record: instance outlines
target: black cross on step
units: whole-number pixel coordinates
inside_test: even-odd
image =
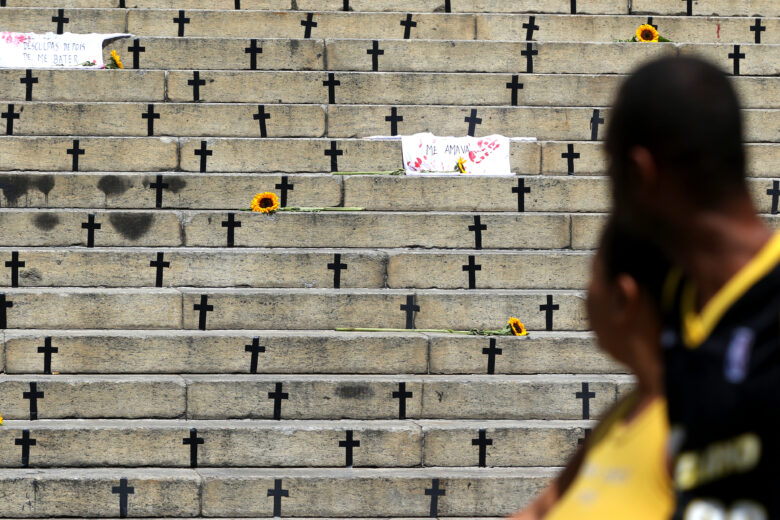
[[[201,295],[200,304],[194,304],[193,309],[199,312],[199,330],[206,330],[207,317],[207,313],[214,310],[214,306],[208,304],[208,295]]]
[[[506,88],[511,90],[511,106],[518,106],[518,90],[524,89],[524,84],[519,82],[519,75],[513,75],[511,82],[506,83]]]
[[[539,26],[535,24],[535,16],[529,16],[529,20],[528,23],[523,23],[522,28],[526,29],[526,41],[530,41],[533,39],[533,35],[534,31],[541,29]]]
[[[163,287],[163,280],[164,268],[170,268],[170,262],[164,260],[164,252],[157,252],[157,256],[156,260],[150,261],[150,267],[156,267],[156,275],[155,286],[159,288],[159,287]]]
[[[119,8],[126,8],[125,1],[126,0],[119,0],[118,7]]]
[[[495,374],[495,367],[496,355],[503,355],[503,349],[496,347],[496,338],[489,338],[489,347],[483,347],[482,354],[488,356],[487,374]]]
[[[193,71],[193,78],[187,81],[188,85],[193,87],[193,101],[200,101],[200,86],[205,86],[206,80],[200,79],[200,75],[199,71]]]
[[[651,16],[647,18],[646,24],[651,26],[657,30],[658,30],[658,26],[657,24],[653,24],[653,17]]]
[[[591,432],[591,428],[586,428],[582,431],[584,431],[584,435],[582,438],[578,438],[577,442],[578,446],[584,444],[587,440]]]
[[[331,163],[330,167],[332,172],[338,172],[338,157],[344,155],[344,151],[338,148],[336,141],[330,141],[330,148],[324,151],[324,155],[329,156]]]
[[[400,21],[400,25],[404,27],[404,34],[403,39],[410,39],[411,35],[411,28],[417,27],[417,22],[413,21],[413,15],[409,13],[406,16],[406,18]]]
[[[576,14],[577,12],[577,5],[576,0],[571,0],[570,4],[570,10],[571,14]]]
[[[774,179],[772,188],[767,189],[767,194],[772,197],[771,208],[771,214],[776,214],[780,213],[778,208],[778,204],[780,197],[780,181]]]
[[[245,345],[245,351],[251,353],[250,368],[250,373],[256,374],[258,369],[259,355],[261,353],[266,353],[266,347],[260,345],[260,341],[259,337],[253,337],[251,345]]]
[[[733,60],[733,75],[736,76],[740,75],[740,60],[746,58],[745,53],[740,52],[740,45],[734,45],[734,49],[733,52],[728,54],[728,58]]]
[[[406,400],[413,397],[413,392],[406,390],[406,382],[398,382],[398,391],[394,391],[392,394],[392,398],[399,399],[399,419],[406,419]]]
[[[318,23],[313,21],[313,13],[308,13],[306,19],[301,21],[300,24],[305,27],[304,38],[310,38],[311,36],[312,28],[317,27]]]
[[[432,487],[425,490],[425,495],[431,497],[430,506],[430,512],[429,516],[433,518],[438,518],[438,510],[439,496],[446,496],[446,490],[440,488],[440,483],[439,479],[432,479]]]
[[[184,26],[190,23],[190,18],[186,17],[184,10],[179,10],[178,17],[173,18],[174,23],[178,24],[178,37],[184,37]]]
[[[85,154],[85,149],[80,148],[79,144],[80,140],[74,138],[72,148],[66,150],[66,153],[73,156],[72,161],[72,171],[79,171],[79,156]]]
[[[56,34],[61,35],[63,34],[64,23],[65,24],[69,23],[69,18],[64,16],[64,9],[58,9],[57,15],[52,17],[51,21],[57,24]]]
[[[128,480],[125,478],[120,478],[120,486],[113,486],[111,492],[119,495],[119,500],[120,518],[126,518],[128,514],[128,496],[135,493],[134,487],[128,486]]]
[[[482,118],[477,117],[477,109],[471,109],[469,116],[464,119],[464,122],[468,123],[468,127],[467,136],[475,136],[476,126],[482,124]]]
[[[390,115],[385,117],[385,121],[390,122],[391,127],[390,134],[392,136],[398,135],[398,123],[404,120],[403,116],[397,115],[397,107],[392,107]]]
[[[553,295],[546,295],[546,304],[540,305],[540,311],[544,311],[546,314],[545,318],[546,320],[546,331],[553,331],[553,315],[554,311],[559,310],[560,306],[553,303]]]
[[[32,101],[33,85],[39,83],[39,79],[37,77],[33,77],[31,69],[26,69],[25,77],[20,78],[20,83],[25,84],[26,88],[25,101]]]
[[[29,420],[38,420],[38,399],[44,399],[44,392],[37,389],[37,383],[33,382],[29,382],[29,391],[23,392],[23,399],[27,399],[30,401],[29,406]]]
[[[45,337],[44,342],[44,346],[37,346],[37,352],[44,354],[44,363],[43,374],[52,374],[51,365],[52,358],[52,354],[58,353],[59,349],[56,347],[52,346],[52,337]]]
[[[245,48],[245,53],[250,54],[250,70],[257,70],[257,55],[263,53],[262,47],[257,47],[258,41],[257,39],[250,39],[250,46]]]
[[[155,190],[155,208],[161,208],[162,206],[163,190],[169,188],[169,184],[164,182],[163,181],[164,176],[160,174],[156,176],[156,181],[149,184],[149,188]]]
[[[415,304],[415,295],[406,295],[406,304],[401,304],[399,309],[406,312],[406,329],[414,329],[415,313],[420,311],[420,306]]]
[[[343,0],[343,6],[342,10],[345,11],[350,11],[349,0]]]
[[[227,228],[227,247],[234,247],[235,228],[242,227],[241,221],[235,221],[235,213],[228,213],[226,221],[222,221],[221,224],[222,227]]]
[[[598,138],[599,125],[604,124],[605,120],[604,118],[600,117],[600,109],[594,109],[593,114],[590,120],[591,136],[591,141],[595,141],[599,139]]]
[[[334,254],[334,259],[333,263],[327,263],[327,269],[334,271],[334,277],[333,288],[340,288],[341,278],[341,271],[348,269],[348,264],[341,262],[341,254]]]
[[[385,54],[384,50],[379,48],[378,40],[373,40],[372,44],[372,48],[368,49],[366,53],[372,56],[372,71],[378,71],[379,64],[378,57]]]
[[[570,143],[567,146],[567,152],[561,154],[561,157],[567,159],[567,173],[570,175],[574,174],[575,171],[574,160],[580,158],[580,153],[575,153],[574,148],[574,144]]]
[[[475,255],[469,255],[468,260],[468,264],[462,266],[462,270],[465,272],[468,272],[468,289],[476,289],[476,272],[482,270],[482,266],[475,263]]]
[[[533,57],[538,55],[538,50],[534,49],[532,43],[528,42],[526,45],[526,49],[520,52],[521,56],[525,56],[527,65],[526,70],[527,73],[533,73],[533,64],[534,62]]]
[[[19,261],[19,252],[14,250],[11,254],[12,257],[10,261],[5,261],[5,267],[11,268],[11,287],[18,287],[19,275],[19,267],[25,267],[26,263],[23,261]]]
[[[275,392],[268,392],[268,399],[273,399],[274,401],[273,420],[281,420],[281,410],[282,400],[286,400],[289,399],[289,394],[282,391],[283,387],[283,383],[275,383]]]
[[[207,158],[213,155],[213,151],[208,149],[207,145],[207,141],[203,140],[201,143],[200,148],[194,150],[194,155],[199,156],[200,158],[200,172],[204,174],[207,170]]]
[[[360,447],[360,441],[352,439],[354,434],[353,430],[346,430],[346,440],[342,441],[339,441],[339,447],[342,447],[346,449],[346,467],[351,468],[353,465],[353,448]]]
[[[265,105],[258,105],[258,113],[253,115],[253,119],[259,122],[260,132],[260,138],[267,138],[267,128],[266,121],[271,119],[271,115],[265,111]]]
[[[595,392],[589,391],[589,383],[583,382],[581,391],[575,393],[575,398],[583,400],[582,405],[582,419],[590,419],[590,411],[589,400],[596,397]]]
[[[451,0],[445,0],[444,11],[446,13],[451,13]]]
[[[482,249],[482,231],[487,231],[487,225],[481,223],[481,217],[477,215],[473,217],[474,224],[469,226],[468,225],[468,230],[475,233],[475,249]]]
[[[478,467],[486,467],[486,456],[487,452],[486,448],[493,445],[493,440],[488,438],[486,434],[486,429],[480,429],[478,434],[478,438],[472,440],[472,446],[479,446]]]
[[[289,497],[289,490],[283,489],[282,484],[282,479],[275,479],[274,489],[267,489],[267,497],[273,497],[273,517],[277,518],[281,517],[282,513],[282,497]]]
[[[0,329],[7,329],[7,309],[13,307],[13,301],[7,300],[5,293],[0,293]]]
[[[240,0],[235,0],[235,10],[240,10],[241,8]]]
[[[147,120],[147,131],[149,137],[154,135],[154,119],[160,119],[161,115],[155,112],[155,104],[148,104],[146,112],[142,113],[141,117]]]
[[[525,210],[524,202],[526,194],[531,192],[531,188],[525,186],[524,182],[524,178],[517,178],[517,186],[512,187],[512,193],[517,194],[518,208],[518,212],[524,212]]]
[[[761,43],[761,32],[766,31],[766,27],[761,24],[761,18],[755,18],[755,24],[750,27],[750,31],[755,33],[754,38],[754,43],[759,44]]]
[[[30,450],[30,446],[35,446],[37,443],[36,439],[30,437],[30,431],[26,429],[22,431],[22,437],[14,439],[14,444],[22,447],[21,460],[22,467],[27,468],[29,467]]]
[[[335,104],[335,87],[341,85],[340,81],[335,79],[335,74],[331,72],[332,73],[328,73],[328,80],[323,82],[323,86],[328,87],[328,104]]]
[[[289,182],[289,176],[281,176],[281,183],[275,184],[275,189],[280,190],[280,207],[286,207],[288,203],[288,192],[294,190],[294,184]]]
[[[88,214],[88,221],[81,224],[82,229],[87,229],[87,247],[90,248],[94,247],[95,230],[101,230],[102,224],[95,222],[96,214]]]
[[[132,53],[133,57],[133,64],[132,69],[139,69],[140,65],[140,54],[146,51],[146,49],[144,46],[140,46],[140,39],[134,39],[133,45],[128,47],[128,52]]]
[[[189,437],[183,438],[183,445],[190,445],[190,467],[196,468],[198,464],[198,446],[204,444],[205,440],[202,438],[198,437],[196,428],[191,428]]]
[[[20,119],[20,112],[15,112],[15,104],[7,104],[7,112],[0,113],[0,117],[7,120],[6,123],[6,135],[13,135],[13,128],[15,119]]]
[[[680,0],[686,2],[686,12],[687,16],[692,16],[693,14],[692,9],[693,11],[693,0]]]

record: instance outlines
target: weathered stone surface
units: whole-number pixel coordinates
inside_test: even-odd
[[[306,373],[353,374],[418,374],[427,372],[428,341],[423,335],[414,333],[340,333],[329,331],[264,331],[260,330],[192,332],[188,331],[36,331],[10,331],[5,334],[5,357],[8,373],[42,373],[44,356],[36,351],[45,336],[52,337],[52,343],[59,351],[50,358],[52,371],[64,374],[83,373],[175,373],[250,373],[252,354],[245,349],[256,338],[265,351],[258,355],[257,373],[285,374]]]
[[[0,404],[4,419],[30,420],[30,399],[23,398],[23,393],[30,392],[30,383],[36,383],[36,392],[43,392],[44,396],[37,399],[38,419],[89,418],[180,418],[185,414],[185,384],[182,378],[174,376],[153,376],[149,375],[127,376],[85,376],[9,375],[0,380]]]
[[[183,7],[180,0],[125,0],[126,8],[166,9]],[[241,0],[241,9],[289,9],[291,5],[290,0]],[[57,3],[63,7],[96,8],[117,8],[116,0],[65,0]],[[235,0],[188,0],[187,9],[235,9]],[[8,7],[51,7],[53,0],[7,0]]]
[[[780,72],[780,45],[773,45],[742,43],[738,52],[746,55],[739,60],[739,74],[754,76],[777,76]],[[731,44],[712,44],[708,45],[680,44],[679,49],[680,55],[693,55],[702,57],[720,66],[725,73],[731,74],[735,73],[734,65],[735,61],[727,55],[734,53],[735,46]]]
[[[125,12],[118,9],[65,9],[64,16],[69,20],[63,23],[62,28],[63,32],[80,33],[101,33],[106,34],[126,32]],[[58,24],[51,19],[59,14],[53,3],[49,1],[48,8],[16,8],[8,6],[0,11],[0,25],[4,31],[45,33],[57,31]],[[58,63],[51,63],[47,66],[54,67]]]
[[[713,0],[706,2],[695,2],[692,9],[694,15],[704,15],[709,16],[713,15],[726,16],[780,16],[780,6],[772,0]],[[632,12],[639,14],[646,14],[685,15],[687,6],[683,3],[672,0],[633,0]]]
[[[525,1],[521,3],[504,0],[458,0],[450,5],[453,12],[464,12],[533,13],[545,12],[556,13],[571,13],[571,3],[566,0],[539,0]],[[444,12],[445,5],[443,0],[350,0],[350,9],[357,11],[390,11],[413,12]],[[619,0],[591,0],[586,3],[577,5],[578,12],[594,14],[628,14],[626,3]],[[296,6],[302,10],[339,10],[343,8],[342,0],[296,0]]]
[[[32,101],[66,101],[70,102],[91,101],[115,101],[124,102],[137,101],[162,102],[165,98],[165,72],[148,70],[48,70],[33,70],[33,77],[39,79],[32,91]],[[4,92],[3,99],[14,102],[24,101],[26,96],[26,86],[18,80],[26,76],[22,71],[11,69],[0,69],[0,92]],[[84,88],[84,84],[89,84],[91,88]]]
[[[608,220],[608,215],[604,214],[594,214],[590,215],[572,215],[572,249],[597,249],[602,232]]]

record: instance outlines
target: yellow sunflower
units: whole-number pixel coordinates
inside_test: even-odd
[[[635,37],[638,42],[659,42],[659,34],[657,30],[652,25],[648,24],[643,24],[637,29]]]
[[[518,336],[525,336],[528,334],[526,328],[522,322],[518,319],[514,317],[510,317],[508,322],[511,328],[513,335]]]
[[[461,157],[460,156],[457,163],[457,167],[460,172],[464,174],[467,173],[465,167],[465,161],[466,160]]]
[[[3,419],[1,415],[0,417],[0,425],[2,425],[3,421]]]
[[[279,207],[279,200],[276,194],[269,192],[264,192],[256,195],[252,201],[251,206],[252,211],[264,213],[274,213]]]

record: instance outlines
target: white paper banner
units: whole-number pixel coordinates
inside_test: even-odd
[[[402,137],[402,143],[404,167],[407,175],[470,175],[511,176],[510,159],[510,141],[506,136],[494,135],[483,137],[447,137],[435,136],[429,132]],[[458,164],[460,160],[466,173],[462,172]]]
[[[100,68],[104,66],[103,57],[103,42],[107,39],[132,36],[128,34],[77,34],[67,33],[60,35],[51,32],[44,34],[4,32],[0,32],[0,68],[22,68],[26,69],[63,67],[64,68]],[[83,66],[86,61],[94,64],[91,66]]]

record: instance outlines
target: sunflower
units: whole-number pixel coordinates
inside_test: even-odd
[[[648,24],[643,24],[637,29],[635,37],[638,42],[659,42],[659,34],[657,30],[652,25]]]
[[[270,213],[274,213],[279,207],[279,200],[276,194],[269,192],[256,194],[251,203],[251,208],[253,212]]]
[[[0,417],[0,425],[2,425],[3,421],[3,419],[1,415]]]
[[[117,67],[120,69],[124,68],[119,55],[118,55],[117,51],[113,50],[112,50],[110,54],[112,59]]]
[[[514,336],[525,336],[528,334],[526,328],[522,322],[518,319],[514,317],[510,317],[508,323]]]
[[[465,167],[465,160],[461,156],[458,160],[457,164],[457,168],[460,172],[464,174],[467,173]]]

